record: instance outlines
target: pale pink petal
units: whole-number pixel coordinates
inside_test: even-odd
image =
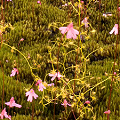
[[[51,79],[52,82],[56,77],[56,75],[54,75]]]
[[[67,39],[71,39],[73,35],[72,31],[70,29],[67,33],[67,37],[66,35]]]
[[[5,104],[9,106],[10,104],[10,102],[5,102]]]
[[[33,102],[31,101],[33,100],[32,96],[29,95],[27,101]]]
[[[118,34],[118,24],[115,24],[113,28],[109,33],[112,34],[114,32],[115,35]]]
[[[75,29],[73,29],[74,34],[77,34],[78,36],[79,32],[79,31]]]
[[[71,106],[71,104],[66,104],[69,106]]]
[[[37,99],[38,95],[36,94],[34,94],[34,98]]]
[[[14,103],[11,105],[19,108],[23,107],[21,105]]]
[[[49,72],[49,76],[51,77],[55,75],[54,74],[50,74]]]
[[[50,83],[50,84],[47,85],[49,86],[54,86],[54,83]]]
[[[60,27],[59,30],[61,30],[61,33],[64,34],[67,32],[67,27]]]
[[[8,114],[8,118],[11,120],[11,116],[9,115]]]
[[[115,30],[114,26],[113,29],[108,33],[112,34]]]
[[[42,83],[40,84],[39,85],[39,91],[43,91],[43,87],[45,90],[46,88]]]
[[[58,79],[59,81],[61,77],[63,77],[60,73],[59,71],[57,74],[56,72]]]
[[[27,97],[30,93],[30,91],[29,91],[25,93]]]

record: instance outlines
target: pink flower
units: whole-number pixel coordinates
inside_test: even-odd
[[[37,3],[41,5],[41,1],[37,1]]]
[[[20,105],[15,103],[14,97],[11,97],[10,102],[8,102],[4,103],[10,107],[14,107],[14,106],[19,108],[23,107]]]
[[[47,85],[50,86],[50,87],[55,85],[53,84],[55,83],[51,83]]]
[[[118,7],[118,11],[120,12],[120,7]]]
[[[112,34],[114,32],[115,35],[118,34],[118,24],[115,24],[113,28],[109,33]]]
[[[65,5],[61,5],[65,7],[65,6],[69,6],[68,5],[66,2]]]
[[[42,80],[38,80],[36,84],[36,87],[39,83],[39,91],[43,91],[43,87],[45,89],[47,88],[42,84]]]
[[[84,1],[81,1],[82,4],[84,4]]]
[[[18,68],[13,68],[13,69],[10,75],[11,77],[14,76],[15,76],[16,72],[18,74],[19,73],[17,69]]]
[[[86,17],[80,22],[85,25],[85,28],[89,27],[88,24],[89,24],[87,20],[89,19]]]
[[[57,77],[59,81],[61,77],[64,77],[59,73],[61,72],[57,72],[57,73],[50,74],[49,72],[49,76],[52,77],[51,80],[52,81]]]
[[[33,89],[32,89],[24,94],[26,94],[26,96],[28,96],[27,102],[28,101],[32,102],[34,96],[34,99],[37,99],[38,95],[36,94],[35,93]]]
[[[21,37],[20,41],[24,41],[23,37],[22,39]]]
[[[107,114],[110,114],[110,110],[106,111],[103,113]]]
[[[69,105],[66,99],[64,99],[64,103],[60,105],[64,105],[62,106],[67,107],[67,105],[70,106],[72,105],[70,103]]]
[[[115,71],[114,73],[115,77],[117,74]]]
[[[80,32],[75,29],[73,29],[73,23],[71,23],[66,27],[60,27],[59,29],[63,35],[67,32],[67,39],[72,39],[70,38],[76,39],[78,37],[76,35],[80,34],[78,33]]]
[[[87,100],[84,104],[90,104],[90,101]]]
[[[2,120],[5,115],[5,118],[9,118],[11,120],[11,116],[9,115],[8,117],[6,110],[6,108],[4,108],[1,113],[0,116]]]

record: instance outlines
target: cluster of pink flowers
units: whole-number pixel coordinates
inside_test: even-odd
[[[11,97],[10,101],[9,102],[5,102],[5,104],[9,106],[11,108],[12,107],[16,107],[21,108],[22,106],[16,103],[15,102],[14,97]],[[4,108],[1,113],[0,116],[2,120],[4,116],[6,118],[7,118],[11,120],[11,116],[9,115],[7,115],[6,108]]]
[[[6,108],[4,108],[1,113],[0,116],[2,120],[4,117],[10,119],[11,120],[11,116],[9,115],[7,115]]]

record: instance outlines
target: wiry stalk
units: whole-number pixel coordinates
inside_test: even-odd
[[[4,95],[4,74],[3,67],[1,63],[1,60],[0,62],[3,75],[3,84],[2,97],[2,109],[3,111],[3,107]]]
[[[32,106],[32,119],[30,120],[33,120],[34,114],[34,101],[33,99]]]
[[[114,70],[115,70],[115,62],[116,62],[117,50],[119,49],[117,47],[118,47],[118,43],[119,43],[118,36],[119,34],[117,35],[117,40],[116,40],[116,50],[115,50],[114,65],[113,65],[113,75],[112,75],[112,81],[111,81],[111,85],[110,85],[110,95],[109,95],[108,110],[110,110],[111,94],[112,94],[112,89],[113,89],[113,86],[112,85],[114,81]],[[117,5],[117,13],[118,13],[118,5],[119,5],[119,0],[118,0],[118,5]],[[109,114],[107,115],[107,120],[109,120]],[[119,17],[118,17],[118,21],[119,21]],[[119,33],[119,29],[118,29],[118,33]],[[119,23],[118,24],[119,24]],[[119,28],[119,27],[118,27]],[[119,53],[118,53],[119,54]]]

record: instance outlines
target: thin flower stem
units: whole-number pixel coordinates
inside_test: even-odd
[[[108,110],[110,110],[110,107],[111,97],[113,86],[112,85],[114,81],[114,75],[115,65],[117,53],[118,47],[117,49],[118,45],[118,40],[119,42],[118,37],[118,33],[117,35],[116,46],[115,50],[115,54],[113,68],[113,72],[112,79],[110,87],[110,92],[108,104]],[[107,116],[107,120],[109,120],[109,113]],[[118,5],[117,6],[117,11],[118,9]],[[118,0],[118,4],[119,3],[119,0]],[[118,54],[119,54],[119,53],[118,52]]]
[[[2,7],[1,8],[1,17],[3,21],[3,0],[1,0]]]
[[[17,81],[19,81],[19,86],[20,84],[19,90],[19,94],[18,103],[19,105],[20,97],[20,93],[21,85],[19,73],[19,51],[18,53],[18,67],[17,65],[18,72],[17,77]],[[19,40],[18,46],[18,50],[19,50],[19,46],[20,42]]]
[[[3,67],[1,63],[1,60],[0,62],[1,66],[3,75],[3,84],[2,97],[2,109],[3,111],[3,107],[4,95],[4,74]]]
[[[99,29],[101,25],[100,22],[100,18],[101,6],[101,0],[99,0],[99,21],[98,28],[98,32],[99,34]]]
[[[2,46],[2,32],[0,35],[1,37],[1,39],[0,50]]]
[[[32,119],[30,120],[34,120],[33,119],[34,115],[33,117],[34,113],[34,99],[32,102]]]

